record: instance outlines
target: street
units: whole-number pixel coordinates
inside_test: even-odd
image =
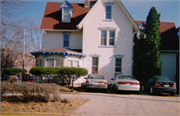
[[[165,116],[176,116],[180,115],[180,98],[178,95],[174,96],[162,95],[150,95],[145,93],[133,94],[129,93],[123,94],[105,93],[97,92],[82,92],[79,94],[61,94],[61,97],[74,98],[81,98],[90,99],[88,102],[81,106],[73,112],[72,116],[75,115],[89,115],[106,115],[110,116],[119,115],[125,115],[132,116],[130,115],[153,116],[160,116],[158,115]]]

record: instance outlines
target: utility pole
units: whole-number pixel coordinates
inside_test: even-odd
[[[23,68],[24,70],[25,61],[24,63],[25,55],[25,29],[23,29],[24,33],[24,37],[23,50]]]

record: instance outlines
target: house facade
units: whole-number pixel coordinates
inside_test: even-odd
[[[120,1],[118,0],[85,0],[84,3],[70,3],[66,0],[62,3],[58,3],[48,2],[45,10],[40,29],[46,32],[46,45],[44,51],[38,51],[30,53],[36,56],[36,61],[37,66],[52,67],[64,66],[71,67],[82,67],[87,69],[89,74],[94,73],[103,74],[108,81],[116,74],[114,73],[132,74],[133,52],[133,43],[134,33],[139,29],[136,23]]]

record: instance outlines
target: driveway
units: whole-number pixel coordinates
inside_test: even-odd
[[[76,116],[83,115],[83,116],[90,115],[103,115],[114,116],[118,115],[118,116],[122,115],[126,115],[131,116],[131,115],[152,116],[179,116],[180,114],[180,97],[178,96],[170,96],[164,95],[160,96],[156,95],[150,95],[145,93],[135,94],[125,93],[127,94],[118,94],[108,93],[86,92],[82,92],[79,94],[75,94],[77,95],[71,94],[61,94],[61,97],[74,98],[81,98],[90,99],[88,102],[81,106],[77,109],[70,115],[78,115]]]

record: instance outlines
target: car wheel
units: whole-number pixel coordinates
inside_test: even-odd
[[[85,88],[84,91],[87,92],[90,90],[87,88]]]
[[[113,89],[115,94],[116,93],[118,92],[118,91],[116,86],[114,85]]]
[[[174,93],[169,93],[170,96],[174,96],[176,94]]]
[[[107,91],[107,89],[103,89],[103,92],[106,93]]]
[[[144,88],[144,86],[142,86],[141,90],[144,91],[145,91]]]
[[[153,87],[151,87],[150,90],[150,94],[153,95],[154,94]]]

